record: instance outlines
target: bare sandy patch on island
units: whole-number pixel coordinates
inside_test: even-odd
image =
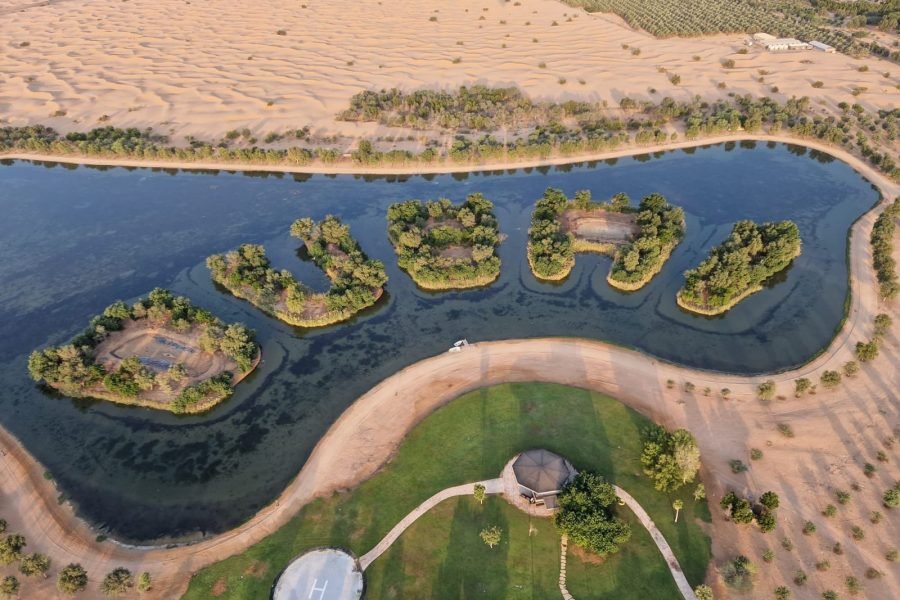
[[[534,99],[608,101],[614,114],[623,95],[658,101],[666,95],[685,101],[700,93],[704,98],[725,98],[729,93],[767,95],[779,100],[806,95],[817,101],[860,103],[869,108],[893,108],[900,104],[900,66],[875,58],[856,60],[844,55],[815,52],[738,54],[746,35],[658,40],[611,15],[591,15],[552,0],[522,0],[518,3],[489,0],[464,0],[438,4],[414,0],[286,3],[279,0],[261,0],[251,5],[235,0],[212,0],[188,3],[181,0],[68,0],[64,2],[0,1],[0,111],[5,125],[47,124],[65,132],[105,125],[152,128],[175,144],[186,144],[185,135],[215,141],[231,130],[247,128],[261,144],[267,135],[309,126],[316,137],[340,136],[333,145],[346,150],[356,138],[396,135],[396,130],[373,123],[337,122],[335,118],[353,94],[366,89],[455,88],[466,83],[519,87]],[[397,141],[396,146],[422,151],[425,137],[415,133],[412,140]],[[857,85],[868,89],[858,98],[850,93]],[[724,59],[734,59],[735,69],[722,68]],[[672,73],[682,78],[677,87],[668,80]],[[825,82],[821,90],[810,87],[816,79]],[[280,144],[297,144],[292,136]]]

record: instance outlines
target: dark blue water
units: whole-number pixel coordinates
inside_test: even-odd
[[[344,176],[296,176],[78,167],[6,161],[0,168],[0,381],[0,418],[48,468],[83,516],[124,538],[137,540],[227,530],[269,502],[293,478],[324,431],[353,400],[382,379],[412,362],[442,352],[462,336],[472,341],[554,335],[591,337],[637,348],[664,359],[704,369],[751,373],[784,369],[808,361],[828,343],[842,319],[847,292],[846,244],[849,225],[877,201],[877,191],[844,163],[803,148],[745,143],[566,167],[490,173],[385,179]],[[26,356],[34,347],[65,342],[112,300],[136,298],[156,286],[168,287],[229,320],[241,320],[257,330],[266,362],[228,401],[205,416],[180,417],[156,411],[54,397],[36,386],[26,377]],[[289,223],[301,216],[320,218],[330,212],[344,218],[368,254],[385,261],[390,279],[385,300],[353,322],[313,331],[297,330],[262,315],[249,305],[215,289],[204,266],[205,257],[245,242],[265,243],[273,262],[323,290],[327,283],[312,265],[297,260],[296,241],[288,236]],[[623,190],[635,198],[658,191],[687,213],[687,236],[659,276],[638,293],[622,294],[605,284],[609,258],[582,255],[570,278],[558,285],[539,283],[530,273],[523,253],[532,204],[549,185],[571,194],[587,187],[599,200]],[[478,190],[494,201],[503,236],[501,277],[488,288],[460,293],[420,292],[399,269],[386,235],[385,206],[397,200],[445,196],[457,201]],[[784,275],[725,315],[711,319],[683,313],[673,301],[684,271],[698,263],[738,219],[792,219],[800,226],[804,252]]]

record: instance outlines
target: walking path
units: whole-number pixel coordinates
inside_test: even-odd
[[[389,531],[387,535],[371,550],[359,559],[360,568],[364,571],[396,541],[403,532],[419,518],[441,502],[452,497],[474,495],[474,486],[479,484],[484,485],[486,494],[501,494],[503,490],[501,478],[482,481],[460,485],[444,489],[427,499],[409,513]]]
[[[379,557],[419,518],[443,501],[453,497],[473,495],[475,485],[484,485],[486,494],[503,494],[509,502],[519,509],[520,505],[514,501],[520,496],[516,491],[511,497],[503,478],[487,480],[464,484],[444,489],[427,499],[400,520],[376,546],[359,559],[360,568],[364,571]],[[673,551],[653,521],[636,499],[620,487],[614,485],[617,496],[632,510],[642,524],[648,531],[664,558],[680,592],[685,600],[696,600],[696,596],[687,580]],[[564,534],[561,539],[559,587],[564,600],[574,600],[566,588],[566,561],[568,538]]]
[[[800,369],[766,376],[747,377],[683,368],[626,348],[591,340],[548,338],[477,343],[456,354],[446,353],[412,364],[379,383],[350,406],[322,437],[299,474],[275,501],[237,528],[202,542],[174,547],[132,547],[94,540],[97,534],[67,504],[59,505],[55,486],[43,478],[44,469],[13,436],[0,426],[0,495],[9,530],[26,534],[30,551],[48,554],[56,566],[80,561],[95,580],[117,566],[153,573],[155,585],[146,598],[176,598],[185,591],[193,571],[238,553],[278,530],[309,502],[334,490],[351,488],[372,475],[388,462],[409,431],[435,410],[467,391],[501,383],[541,381],[577,386],[606,393],[666,426],[686,427],[695,434],[709,469],[707,490],[734,484],[726,462],[747,446],[756,431],[775,431],[778,424],[793,423],[797,433],[788,450],[793,454],[773,468],[753,473],[755,487],[793,493],[812,478],[815,486],[845,487],[841,472],[808,458],[830,453],[856,451],[846,426],[867,423],[867,435],[888,435],[885,398],[896,393],[900,360],[894,347],[884,346],[881,356],[852,380],[853,393],[820,393],[805,412],[794,403],[762,405],[755,401],[757,384],[770,378],[784,394],[799,376],[817,380],[824,370],[841,370],[842,364],[854,359],[854,344],[872,337],[874,315],[892,310],[880,302],[868,238],[880,207],[860,218],[852,228],[849,252],[852,300],[844,327],[821,355]],[[869,178],[888,200],[900,195],[900,185],[883,177],[869,165],[841,150],[825,149]],[[730,388],[730,400],[691,394],[665,384],[669,380],[694,383],[697,390]],[[52,578],[28,584],[45,598],[59,598]]]
[[[627,492],[618,486],[614,486],[617,495],[632,511],[638,518],[641,523],[648,531],[667,563],[670,571],[682,596],[686,600],[697,600],[693,590],[687,580],[674,553],[662,534],[658,529],[653,521],[640,504]]]

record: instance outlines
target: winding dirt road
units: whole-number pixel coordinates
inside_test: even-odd
[[[605,392],[667,426],[687,427],[696,435],[704,457],[704,479],[711,499],[728,487],[747,493],[771,488],[782,497],[779,528],[786,534],[796,527],[795,550],[790,558],[805,564],[817,557],[821,545],[847,536],[848,523],[868,521],[869,512],[879,507],[880,492],[897,477],[900,455],[880,466],[875,479],[861,479],[861,465],[900,424],[900,412],[894,391],[900,387],[900,357],[896,334],[889,335],[877,360],[837,390],[803,398],[763,403],[755,399],[755,387],[766,378],[776,381],[779,395],[792,396],[794,379],[807,376],[815,382],[826,368],[837,370],[852,357],[856,341],[871,339],[875,314],[894,311],[879,302],[872,265],[868,235],[880,208],[856,222],[851,239],[852,304],[845,327],[822,355],[800,369],[770,376],[743,377],[682,368],[624,348],[589,340],[554,338],[477,343],[456,354],[447,353],[415,363],[384,380],[350,406],[321,439],[298,476],[272,504],[238,528],[208,540],[177,548],[139,548],[94,541],[96,534],[65,505],[58,505],[54,485],[43,478],[44,470],[9,433],[0,427],[0,511],[12,530],[26,534],[29,552],[45,552],[53,561],[52,577],[42,582],[27,580],[28,591],[44,598],[57,598],[54,583],[58,567],[78,561],[91,573],[91,598],[102,575],[117,566],[153,573],[155,590],[145,598],[177,598],[187,587],[191,572],[241,551],[278,529],[313,498],[360,483],[383,467],[410,430],[433,411],[463,393],[488,385],[509,382],[548,381]],[[870,531],[865,545],[848,539],[844,559],[857,575],[883,559],[884,549],[900,538],[900,523],[895,518]],[[727,557],[737,549],[747,553],[778,542],[715,520],[712,533],[714,557]],[[798,528],[832,499],[832,489],[849,487],[856,480],[863,486],[840,520],[822,523],[815,539],[806,540]],[[818,147],[848,163],[878,186],[886,199],[900,195],[900,185],[888,180],[860,160],[834,148]],[[749,447],[766,448],[766,467],[735,475],[728,468],[728,459],[746,457]],[[900,590],[900,573],[885,566],[882,580],[867,585],[882,590]],[[811,586],[843,587],[844,572],[819,574]],[[780,424],[790,425],[795,436],[783,440],[775,429]],[[784,579],[775,571],[759,575],[764,584]],[[732,391],[726,402],[716,392],[724,387]],[[688,394],[682,387],[688,380],[699,390]],[[708,398],[699,391],[707,387],[714,391]]]

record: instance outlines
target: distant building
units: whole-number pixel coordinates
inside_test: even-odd
[[[817,41],[810,41],[809,44],[814,49],[828,53],[836,53],[836,49],[830,45]]]
[[[757,33],[753,35],[749,45],[753,45],[760,46],[771,52],[789,51],[798,50],[808,50],[812,49],[812,45],[793,38],[776,38],[775,36],[765,33]]]

